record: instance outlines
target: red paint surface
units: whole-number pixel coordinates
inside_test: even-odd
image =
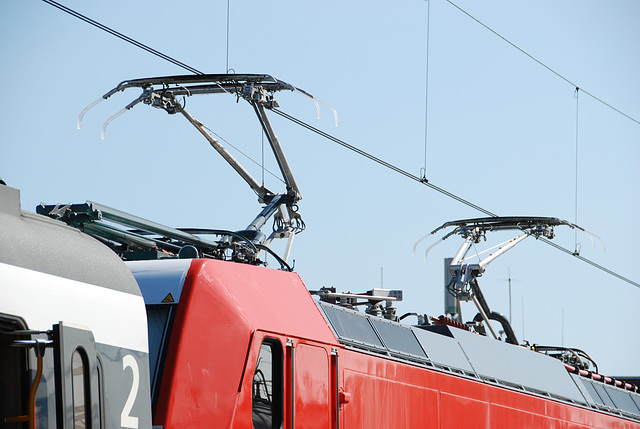
[[[228,427],[234,422],[243,421],[251,427],[251,393],[250,384],[261,340],[251,342],[252,333],[256,329],[337,344],[336,340],[297,274],[257,267],[214,260],[194,260],[185,280],[170,342],[154,424],[164,424],[165,428],[208,427],[215,421],[214,427]],[[235,413],[236,402],[244,408],[242,413]],[[249,387],[238,390],[242,382]],[[249,368],[244,375],[245,364]]]
[[[640,428],[639,423],[590,410],[436,371],[346,349],[339,345],[319,310],[297,274],[214,260],[194,260],[184,284],[168,352],[154,425],[163,425],[165,429],[184,428],[252,428],[251,399],[252,378],[262,340],[266,337],[276,339],[283,346],[284,366],[284,392],[283,428],[291,428],[291,416],[293,411],[297,428],[336,428],[337,387],[351,399],[340,407],[340,428],[513,428]],[[336,358],[331,356],[332,348],[338,351],[339,386],[335,386]],[[292,350],[295,363],[294,376],[291,380]],[[291,397],[291,383],[295,383],[295,398]]]
[[[330,388],[330,377],[329,373],[330,367],[328,354],[324,348],[307,344],[299,344],[296,348],[295,359],[296,363],[295,368],[295,420],[300,423],[300,427],[311,429],[326,429],[331,427]]]
[[[344,390],[353,394],[351,402],[343,406],[341,414],[341,428],[402,428],[417,425],[423,428],[589,428],[640,428],[639,423],[571,405],[495,386],[469,379],[434,371],[348,350],[341,350],[341,364]]]

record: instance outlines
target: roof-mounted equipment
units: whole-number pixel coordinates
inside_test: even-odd
[[[598,372],[598,367],[595,361],[585,352],[579,349],[560,346],[545,346],[535,344],[531,346],[532,350],[545,354],[560,360],[564,363],[572,366],[580,370]]]
[[[414,253],[419,243],[429,237],[446,228],[453,227],[452,231],[443,236],[440,240],[428,247],[425,253],[425,261],[430,250],[435,246],[453,235],[459,235],[465,240],[448,267],[452,277],[447,287],[448,292],[457,298],[458,306],[457,310],[459,321],[461,321],[460,301],[473,301],[479,311],[474,320],[478,331],[484,333],[483,321],[495,339],[499,337],[489,322],[490,319],[500,322],[506,335],[506,341],[513,344],[519,344],[508,320],[498,313],[491,311],[478,284],[477,278],[481,277],[490,263],[528,237],[552,239],[555,235],[554,228],[563,225],[576,229],[588,235],[592,241],[595,236],[577,225],[561,219],[545,217],[487,217],[453,221],[447,222],[416,242],[414,246]],[[500,231],[520,231],[520,235],[483,251],[467,257],[468,253],[473,245],[485,241],[487,232]],[[493,251],[482,259],[480,255]]]
[[[288,238],[283,260],[288,261],[294,235],[304,230],[305,226],[298,211],[297,203],[302,196],[278,139],[274,132],[265,110],[279,107],[274,97],[275,92],[286,90],[297,92],[313,100],[319,110],[318,100],[306,92],[287,83],[268,75],[256,74],[206,74],[204,75],[181,75],[128,80],[121,83],[83,110],[77,120],[80,129],[85,113],[101,101],[129,88],[138,88],[143,91],[138,97],[106,121],[102,128],[102,139],[109,123],[126,111],[141,103],[165,110],[169,114],[181,113],[205,138],[210,144],[245,181],[257,195],[260,203],[266,206],[245,229],[236,232],[255,245],[269,245],[274,238]],[[219,93],[231,94],[248,102],[253,108],[271,147],[281,172],[286,188],[285,193],[275,193],[258,182],[209,131],[207,127],[188,113],[185,109],[183,100],[188,96]],[[271,217],[274,217],[274,229],[268,238],[260,230]]]
[[[62,221],[94,237],[112,249],[125,260],[176,258],[212,258],[256,265],[266,265],[258,257],[259,252],[265,251],[273,256],[283,269],[292,271],[288,264],[265,245],[253,242],[245,236],[236,232],[212,229],[192,228],[175,229],[107,206],[88,201],[82,204],[39,205],[36,209],[37,213]],[[219,237],[215,240],[205,239],[201,235]]]
[[[328,288],[324,287],[319,290],[309,292],[313,295],[318,295],[321,301],[340,306],[352,309],[358,306],[366,305],[365,313],[375,316],[382,317],[389,320],[397,321],[396,308],[392,306],[394,302],[402,301],[403,297],[403,290],[396,290],[376,288],[363,293],[337,293],[335,288]]]

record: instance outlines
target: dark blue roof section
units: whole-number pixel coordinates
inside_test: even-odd
[[[608,394],[615,406],[623,411],[634,414],[640,416],[640,411],[633,400],[632,401],[631,393],[618,388],[615,388],[611,386],[603,386],[605,390]]]
[[[369,322],[367,316],[355,311],[327,304],[321,303],[320,307],[324,313],[339,340],[353,346],[360,346],[378,351],[384,351],[386,350],[380,339]]]
[[[410,327],[383,319],[374,317],[341,307],[320,302],[320,306],[333,330],[341,343],[345,344],[412,360],[427,361],[427,356]]]
[[[434,325],[429,328],[436,328],[433,330],[427,330],[419,328],[413,328],[414,333],[421,345],[428,355],[430,360],[437,366],[444,369],[459,370],[469,374],[475,374],[474,370],[459,344],[450,332],[449,327],[445,326]]]
[[[389,352],[395,355],[405,356],[411,358],[426,359],[427,356],[413,332],[409,327],[382,319],[375,317],[371,317],[368,319],[382,339]]]
[[[640,394],[635,393],[612,385],[607,385],[601,381],[594,380],[574,374],[571,374],[574,381],[581,390],[587,401],[590,406],[601,409],[614,412],[618,410],[624,414],[636,419],[640,419]]]
[[[324,302],[318,303],[338,339],[343,344],[406,360],[410,363],[421,363],[497,385],[571,402],[580,405],[599,408],[615,413],[619,410],[635,418],[639,415],[638,407],[640,396],[615,387],[607,386],[569,373],[561,361],[521,346],[514,345],[464,330],[443,325],[417,326],[411,327]]]
[[[516,345],[510,344],[460,329],[450,327],[450,332],[461,347],[478,376],[488,381],[502,383],[538,393],[546,394],[584,404],[585,400],[561,361]]]
[[[139,285],[146,305],[159,304],[174,304],[179,302],[180,297],[186,276],[191,265],[191,259],[165,259],[161,260],[135,261],[126,262],[127,267],[130,269]]]

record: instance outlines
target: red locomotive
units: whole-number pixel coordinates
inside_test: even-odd
[[[301,196],[265,113],[274,107],[273,91],[299,89],[266,75],[207,75],[128,80],[103,97],[133,86],[144,90],[137,101],[184,115],[234,167],[257,193],[265,208],[244,231],[169,228],[96,203],[39,206],[38,215],[20,210],[18,191],[0,184],[0,406],[0,428],[151,428],[400,428],[415,427],[640,428],[640,393],[635,385],[599,375],[585,353],[575,349],[549,349],[520,346],[506,322],[488,308],[476,280],[489,262],[527,236],[552,238],[554,226],[571,224],[551,218],[484,218],[447,223],[466,243],[450,265],[452,295],[475,302],[480,314],[469,324],[417,314],[417,323],[408,324],[395,314],[394,302],[402,299],[402,292],[377,288],[357,295],[326,289],[310,292],[287,264],[288,256],[275,256],[281,269],[265,268],[260,258],[273,238],[288,239],[305,227],[295,206]],[[258,184],[178,102],[178,96],[229,91],[248,101],[255,109],[274,150],[287,185],[286,193],[276,194]],[[463,259],[469,244],[490,229],[519,229],[523,235],[509,242],[480,263],[469,264]],[[491,326],[490,319],[505,326],[506,342],[490,337]],[[267,238],[260,230],[271,216],[276,219],[274,232]]]

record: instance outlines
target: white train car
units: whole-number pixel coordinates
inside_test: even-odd
[[[151,427],[147,326],[144,302],[134,277],[118,256],[102,243],[62,223],[20,209],[19,191],[2,184],[0,190],[0,315],[0,428],[47,427],[69,428],[112,427],[137,428]]]

